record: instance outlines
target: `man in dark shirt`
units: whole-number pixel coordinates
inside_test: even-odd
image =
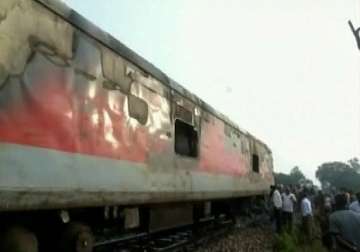
[[[336,211],[330,215],[330,232],[334,239],[333,249],[336,251],[360,251],[360,214],[354,212],[346,209],[347,200],[345,194],[340,194],[335,197]]]

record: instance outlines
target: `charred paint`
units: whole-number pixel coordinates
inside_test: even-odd
[[[0,93],[0,140],[6,142],[29,145],[71,152],[102,156],[112,158],[146,162],[150,148],[154,153],[158,145],[149,146],[151,135],[157,132],[162,126],[153,127],[150,123],[147,127],[140,125],[146,123],[149,112],[140,111],[139,104],[133,104],[133,100],[137,101],[142,99],[133,95],[129,96],[117,90],[106,90],[101,83],[106,80],[103,75],[102,70],[101,52],[94,42],[78,33],[75,45],[75,56],[68,66],[50,47],[42,46],[40,50],[34,50],[25,67],[24,73],[19,76],[12,76],[5,84]],[[135,121],[128,113],[135,109]],[[142,109],[148,106],[147,102],[142,100]],[[156,112],[149,115],[160,117]],[[160,120],[152,120],[153,125]],[[159,138],[158,143],[164,141]],[[159,114],[166,117],[170,115]]]
[[[108,204],[134,204],[169,201],[198,200],[253,195],[265,191],[272,182],[272,162],[270,150],[262,143],[249,134],[240,130],[235,124],[168,77],[158,69],[142,58],[71,10],[64,7],[60,2],[49,0],[1,0],[0,8],[0,145],[3,150],[0,154],[0,188],[10,188],[10,190],[0,190],[0,209],[49,208],[65,206],[90,206]],[[174,153],[175,126],[175,119],[179,119],[191,125],[199,138],[198,154],[188,158]],[[251,173],[251,153],[256,153],[260,158],[260,174]],[[84,192],[72,197],[67,197],[75,190]]]

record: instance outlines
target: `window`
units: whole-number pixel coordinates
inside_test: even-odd
[[[145,125],[147,121],[148,115],[148,107],[147,103],[143,100],[135,96],[131,95],[129,95],[128,98],[128,105],[129,113],[130,117],[131,117],[137,120],[140,124]]]
[[[180,120],[175,120],[175,152],[180,155],[191,157],[197,157],[198,155],[198,135],[196,131],[193,126],[184,122]]]
[[[259,173],[259,156],[255,154],[253,154],[252,157],[252,168],[253,172]]]

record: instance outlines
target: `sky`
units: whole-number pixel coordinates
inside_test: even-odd
[[[155,65],[168,75],[233,120],[240,126],[264,141],[273,151],[275,171],[288,173],[295,165],[299,166],[306,176],[314,180],[317,167],[325,161],[346,161],[355,156],[360,157],[360,54],[347,22],[351,19],[356,27],[360,27],[360,0],[195,0],[109,0],[105,1],[95,0],[63,0],[67,4]]]

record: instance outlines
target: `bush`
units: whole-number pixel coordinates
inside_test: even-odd
[[[287,232],[283,232],[282,234],[278,235],[276,235],[275,240],[275,251],[288,252],[292,252],[296,251],[297,247],[296,237],[293,235],[288,234]]]
[[[284,232],[279,235],[275,235],[275,251],[280,252],[305,252],[303,251],[310,252],[325,252],[327,251],[322,245],[321,241],[318,239],[311,241],[313,242],[307,243],[305,242],[305,238],[303,234],[299,228],[294,228],[294,230],[292,233]]]

